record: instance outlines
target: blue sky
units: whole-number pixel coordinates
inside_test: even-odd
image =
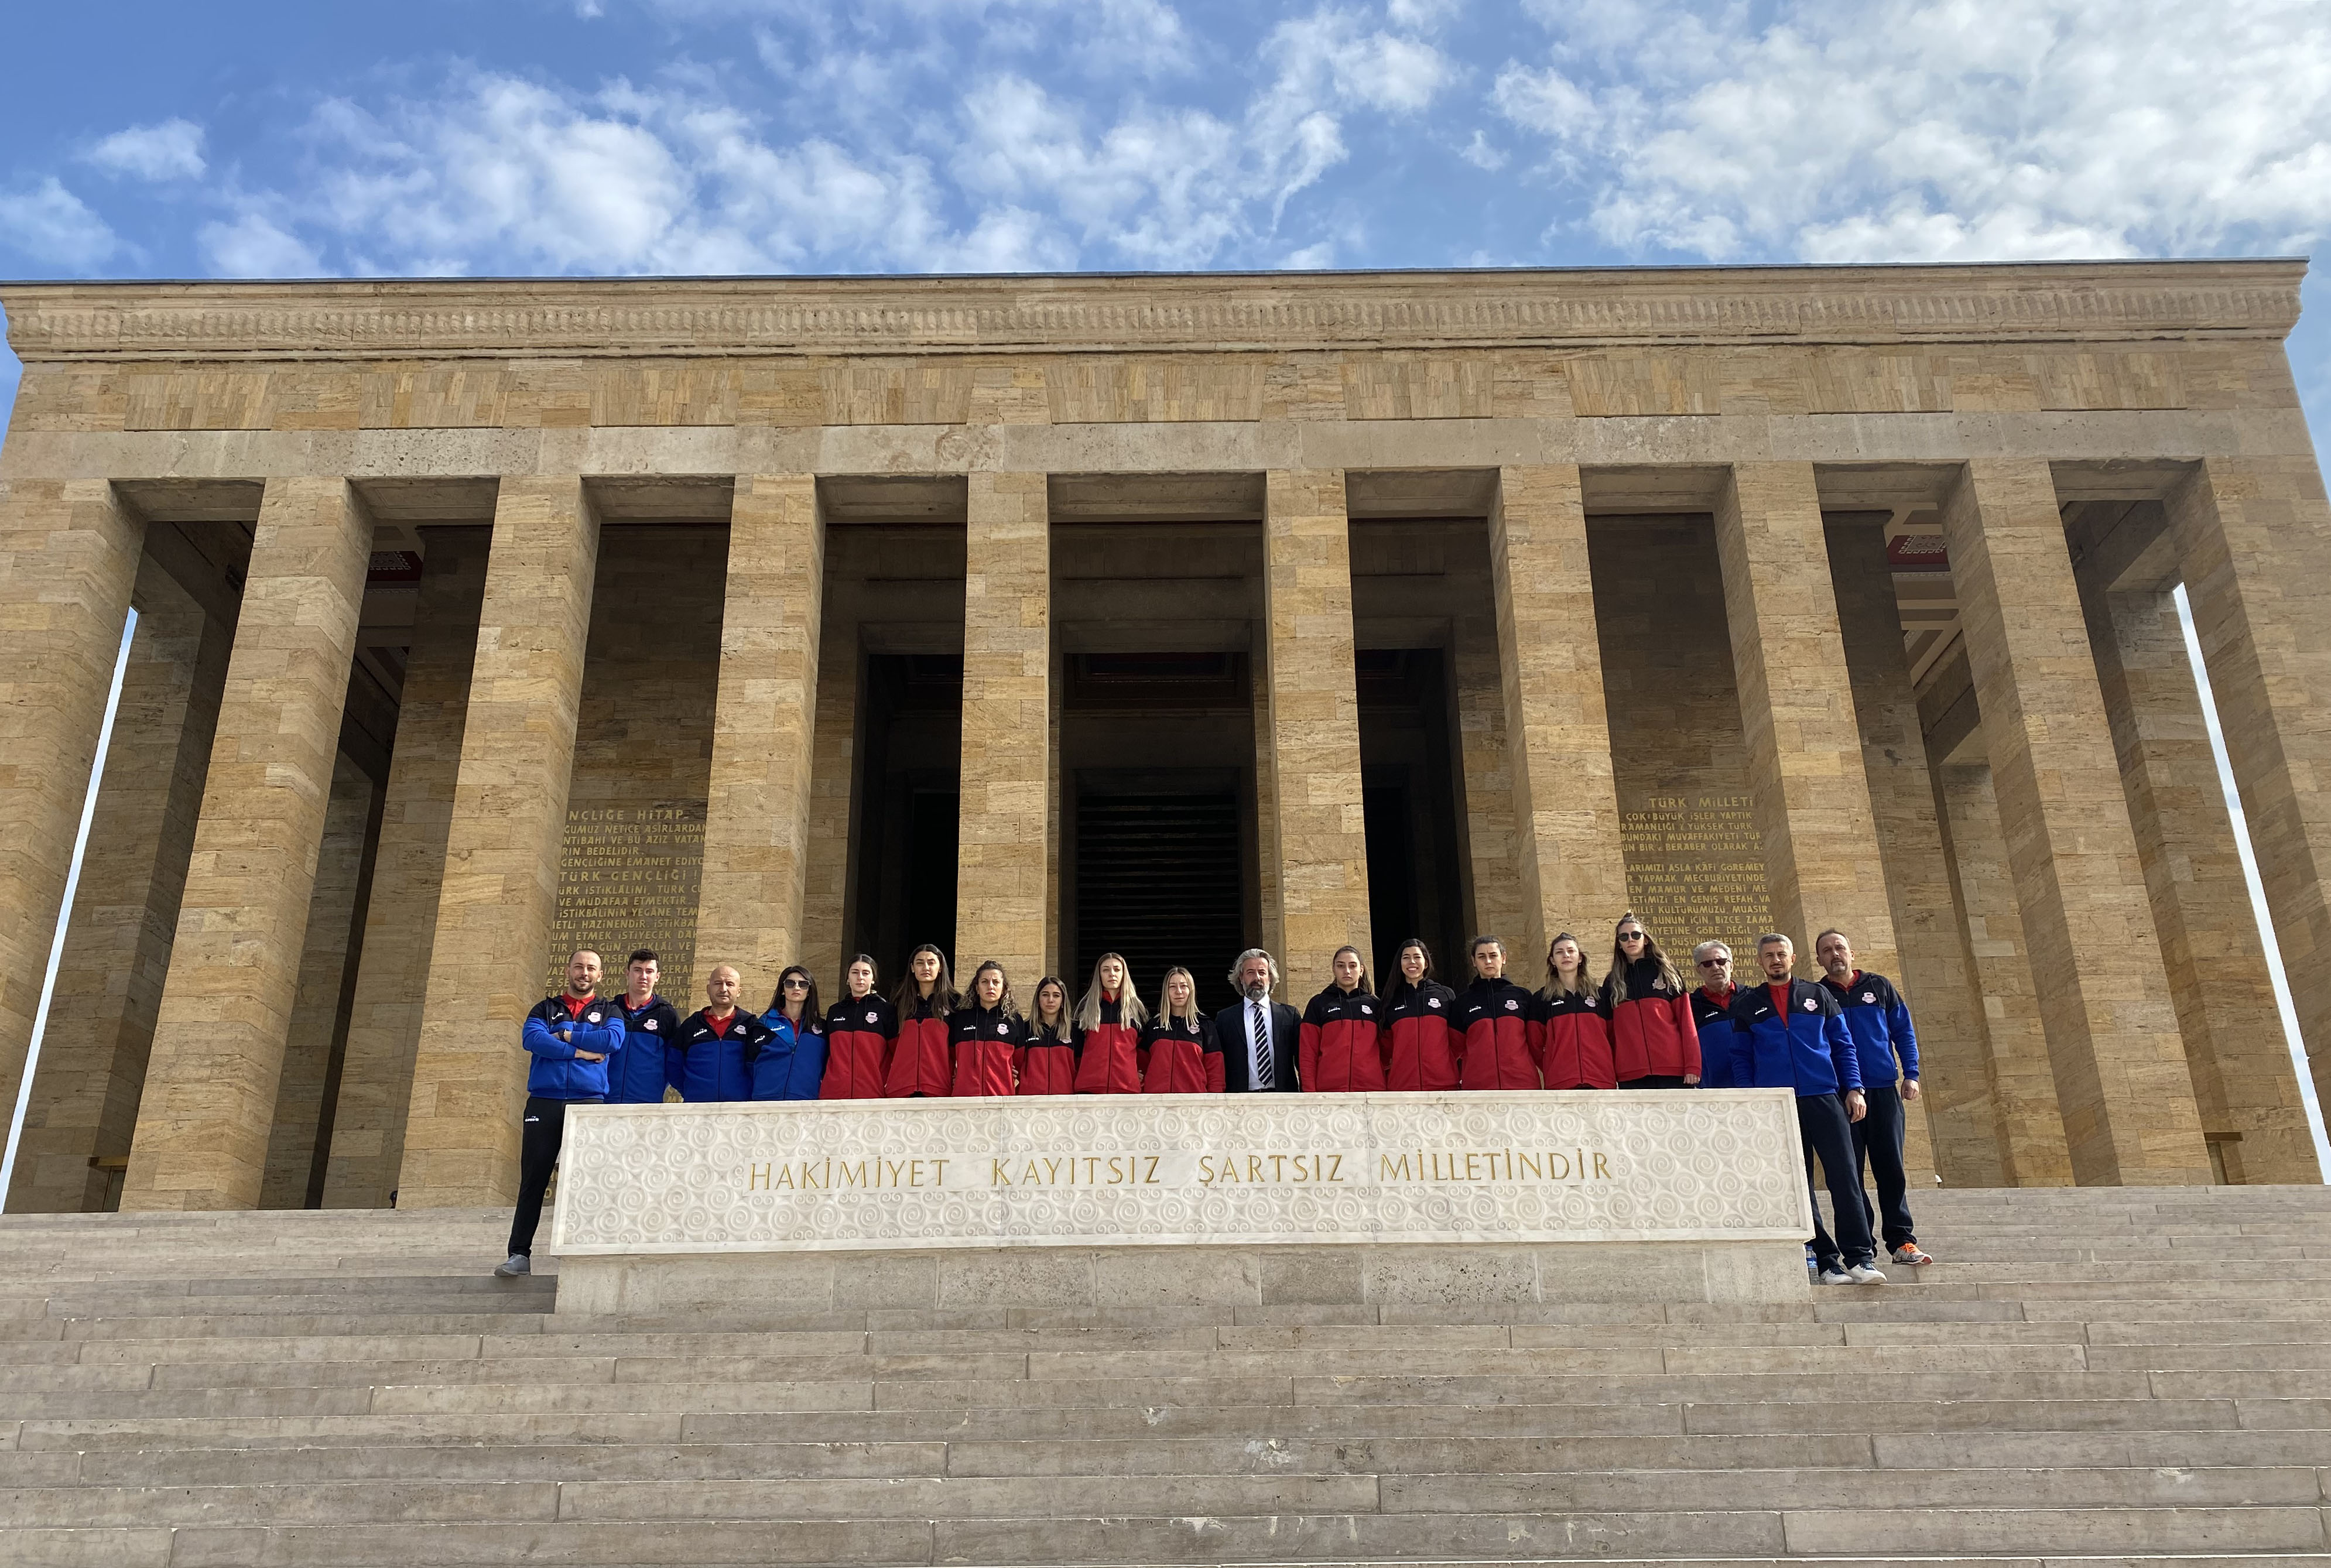
[[[1647,0],[1404,0],[1253,7],[1199,0],[407,0],[396,5],[116,4],[14,7],[10,92],[0,103],[0,275],[39,277],[1338,267],[2307,253],[2331,222],[2331,6],[2280,1],[2048,0],[1689,5]],[[2318,427],[2331,413],[2331,294],[2312,280],[2293,357]]]

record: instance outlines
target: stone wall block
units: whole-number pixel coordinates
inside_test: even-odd
[[[0,1105],[14,1106],[81,810],[141,552],[145,527],[102,480],[0,480],[0,630],[8,655],[0,664]]]
[[[2184,578],[2318,1095],[2331,1098],[2331,510],[2317,462],[2302,448],[2274,456],[2208,459],[2168,501]]]
[[[2160,950],[2051,477],[2044,462],[1989,461],[1968,464],[1944,508],[1945,530],[1998,803],[2074,1172],[2080,1184],[2206,1183],[2211,1175],[2181,1034],[2161,979]]]
[[[803,908],[811,817],[824,558],[824,527],[811,475],[740,476],[732,504],[718,681],[696,932],[697,975],[672,979],[694,997],[714,964],[730,963],[742,972],[748,998],[773,993],[776,974],[804,951]]]
[[[1044,474],[978,472],[970,475],[967,514],[957,911],[955,952],[949,956],[960,980],[979,962],[995,958],[1017,984],[1032,986],[1046,958],[1047,853],[1051,794],[1051,545],[1047,480]]]
[[[523,1015],[539,1000],[557,894],[596,559],[598,520],[578,478],[552,476],[504,479],[500,485],[484,591],[398,1185],[401,1209],[503,1204],[516,1196],[518,1142],[529,1060],[519,1040]]]
[[[1266,479],[1265,595],[1268,756],[1257,760],[1270,770],[1277,851],[1280,958],[1288,983],[1282,994],[1299,1005],[1327,982],[1333,950],[1346,944],[1372,952],[1360,757],[1348,523],[1341,471],[1270,470]]]
[[[341,479],[271,479],[263,492],[163,996],[121,1201],[124,1210],[246,1209],[259,1203],[319,853],[373,532],[371,518]]]
[[[1580,478],[1575,465],[1504,468],[1489,526],[1514,841],[1512,860],[1486,875],[1517,882],[1519,927],[1509,935],[1514,973],[1533,977],[1540,974],[1547,944],[1560,930],[1589,931],[1618,917],[1626,902],[1625,870]]]

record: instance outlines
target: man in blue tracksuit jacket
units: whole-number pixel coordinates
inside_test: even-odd
[[[1887,977],[1858,969],[1848,936],[1832,927],[1816,937],[1815,955],[1824,972],[1823,986],[1836,998],[1856,1048],[1869,1114],[1852,1126],[1858,1187],[1865,1166],[1878,1189],[1878,1206],[1864,1205],[1874,1227],[1882,1223],[1882,1239],[1895,1263],[1912,1265],[1933,1261],[1918,1245],[1908,1198],[1904,1162],[1907,1104],[1920,1098],[1917,1043],[1908,1006]]]
[[[520,1185],[509,1238],[508,1260],[494,1271],[506,1278],[530,1272],[530,1250],[543,1201],[562,1143],[566,1105],[603,1102],[610,1091],[610,1060],[623,1051],[626,1034],[623,1011],[615,1004],[595,995],[602,967],[598,954],[580,949],[569,955],[565,990],[531,1009],[522,1025],[522,1044],[532,1057],[522,1129]]]
[[[614,1059],[608,1100],[617,1104],[662,1104],[668,1088],[677,1082],[670,1054],[680,1023],[675,1008],[656,992],[661,960],[652,950],[642,948],[632,952],[626,965],[627,991],[616,1001],[626,1023],[626,1048]]]
[[[1821,985],[1793,978],[1793,946],[1785,935],[1769,934],[1758,938],[1758,960],[1767,984],[1738,987],[1733,1000],[1732,1087],[1785,1088],[1794,1091],[1803,1146],[1808,1161],[1819,1157],[1832,1198],[1837,1239],[1822,1227],[1818,1203],[1813,1204],[1813,1248],[1822,1284],[1885,1284],[1886,1276],[1875,1267],[1872,1239],[1853,1163],[1851,1126],[1866,1114],[1857,1056],[1835,998]]]
[[[1699,984],[1688,997],[1701,1050],[1700,1088],[1728,1088],[1737,1087],[1732,1079],[1732,1047],[1734,1032],[1729,1008],[1737,993],[1732,975],[1732,954],[1727,946],[1718,940],[1699,943],[1693,955]]]
[[[737,1005],[742,979],[737,968],[722,964],[709,971],[707,987],[709,1005],[680,1022],[674,1051],[675,1077],[684,1099],[692,1104],[746,1100],[752,1098],[752,1060],[774,1036],[756,1014]]]

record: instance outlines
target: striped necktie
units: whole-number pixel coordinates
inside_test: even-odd
[[[1261,1001],[1258,998],[1251,1003],[1253,1036],[1256,1042],[1257,1082],[1250,1087],[1259,1091],[1275,1087],[1275,1070],[1269,1023]]]

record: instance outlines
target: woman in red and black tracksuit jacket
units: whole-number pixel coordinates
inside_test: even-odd
[[[1386,1088],[1382,1047],[1384,1005],[1370,991],[1362,958],[1357,950],[1348,946],[1337,949],[1332,958],[1333,983],[1311,1000],[1303,1017],[1299,1037],[1299,1079],[1303,1092],[1373,1091]]]
[[[827,1059],[818,1098],[828,1099],[882,1098],[890,1054],[899,1031],[893,1005],[876,993],[877,968],[871,956],[860,953],[852,957],[846,970],[845,994],[826,1015]]]
[[[1080,1039],[1068,1012],[1064,984],[1056,977],[1045,976],[1037,985],[1027,1039],[1019,1069],[1019,1095],[1069,1094],[1074,1092]]]
[[[1142,1091],[1141,1030],[1148,1015],[1137,993],[1121,954],[1108,953],[1096,963],[1090,985],[1079,1004],[1075,1021],[1080,1040],[1075,1090],[1080,1094],[1131,1094]]]
[[[1024,1052],[1029,1031],[1013,1000],[1004,967],[991,959],[981,964],[972,975],[969,996],[948,1017],[948,1031],[953,1060],[952,1095],[958,1097],[1008,1096],[1016,1092],[1016,1066]]]
[[[1161,988],[1162,1012],[1148,1022],[1142,1033],[1143,1086],[1145,1093],[1175,1093],[1224,1092],[1224,1062],[1213,1018],[1198,1011],[1194,998],[1194,981],[1187,969],[1176,965],[1166,972]]]
[[[899,1018],[899,1036],[891,1053],[884,1091],[890,1098],[942,1097],[951,1093],[953,1078],[949,1050],[947,1016],[963,1000],[951,981],[945,955],[932,944],[918,946],[909,959],[909,973],[892,999]]]
[[[1677,1088],[1698,1083],[1701,1067],[1700,1045],[1684,981],[1632,911],[1622,916],[1617,927],[1613,965],[1603,984],[1602,998],[1611,1026],[1620,1088]]]
[[[1395,1090],[1447,1090],[1458,1087],[1457,1037],[1452,1031],[1458,993],[1432,978],[1432,963],[1426,944],[1413,936],[1403,945],[1399,956],[1400,974],[1385,993],[1386,1088]]]
[[[1546,984],[1538,993],[1535,1024],[1540,1037],[1538,1054],[1546,1089],[1610,1089],[1617,1087],[1615,1062],[1606,1013],[1600,996],[1587,981],[1582,950],[1571,934],[1563,933],[1549,946]]]
[[[1504,950],[1496,937],[1479,936],[1473,942],[1472,959],[1476,978],[1458,998],[1457,1010],[1462,1038],[1459,1063],[1460,1088],[1469,1090],[1523,1089],[1541,1088],[1540,1068],[1533,1053],[1529,1021],[1536,1004],[1530,993],[1504,977]]]

